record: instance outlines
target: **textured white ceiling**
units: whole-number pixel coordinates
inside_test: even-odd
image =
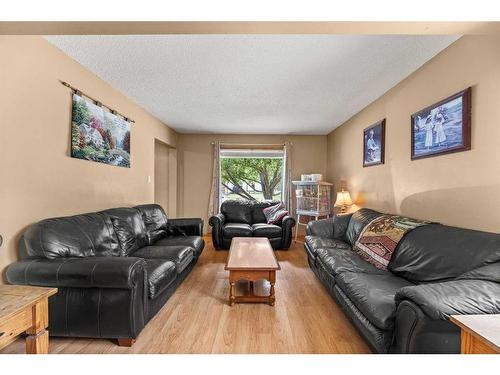
[[[458,38],[454,36],[350,35],[119,35],[113,36],[47,36],[50,42],[174,129],[182,133],[309,134],[327,134],[380,96]]]

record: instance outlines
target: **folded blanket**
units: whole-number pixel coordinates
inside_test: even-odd
[[[418,220],[396,215],[381,215],[374,219],[364,228],[354,246],[354,250],[364,259],[378,268],[386,270],[393,254],[398,244],[405,234],[414,229],[423,225],[430,224],[430,222]]]

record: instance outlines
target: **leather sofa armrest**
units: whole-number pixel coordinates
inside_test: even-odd
[[[418,305],[408,300],[404,300],[398,305],[395,318],[395,326],[393,340],[393,352],[403,354],[456,354],[460,352],[460,331],[459,327],[449,321],[443,320],[434,320],[427,316]]]
[[[167,227],[173,234],[177,234],[197,236],[203,236],[203,220],[200,218],[180,218],[176,219],[169,219],[167,223]]]
[[[6,277],[9,283],[14,284],[56,287],[93,288],[104,288],[133,289],[140,283],[144,284],[146,279],[145,262],[142,258],[126,257],[88,257],[84,258],[33,259],[20,261],[12,264],[7,268]]]
[[[291,216],[286,216],[282,219],[281,223],[282,231],[282,248],[287,250],[290,246],[292,239],[292,230],[293,228],[296,224],[296,219]]]
[[[217,214],[209,218],[209,225],[213,226],[217,225],[221,225],[224,224],[225,220],[225,218],[224,214],[220,213]]]
[[[334,238],[334,217],[330,218],[313,221],[310,221],[307,225],[306,230],[306,234],[316,236],[327,238]]]
[[[478,280],[468,280],[456,280],[437,283],[427,284],[405,287],[399,290],[395,297],[396,305],[400,305],[404,301],[411,301],[416,305],[430,318],[436,320],[448,320],[450,315],[471,314],[500,314],[500,284],[492,281]]]
[[[225,216],[221,213],[217,213],[219,214],[213,216],[209,218],[209,223],[212,227],[212,238],[213,244],[216,249],[219,249],[223,247],[222,244],[222,228],[224,224],[225,220]]]

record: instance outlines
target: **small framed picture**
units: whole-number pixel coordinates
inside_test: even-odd
[[[363,140],[364,144],[363,149],[363,167],[365,167],[377,165],[384,164],[385,152],[385,119],[380,121],[367,128],[363,132]]]
[[[429,157],[455,152],[465,151],[471,149],[471,89],[470,87],[430,106],[416,113],[411,116],[411,160]]]

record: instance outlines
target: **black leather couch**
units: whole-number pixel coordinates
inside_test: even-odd
[[[60,336],[102,338],[135,339],[147,323],[160,309],[193,268],[205,245],[202,237],[203,223],[201,219],[168,219],[160,205],[149,204],[131,208],[119,208],[67,217],[46,219],[30,226],[25,232],[20,242],[20,261],[9,266],[6,273],[7,280],[13,284],[58,287],[58,293],[49,299],[49,330],[51,335]]]
[[[284,217],[281,222],[276,225],[268,224],[262,209],[267,208],[280,202],[255,202],[249,201],[227,200],[221,204],[220,213],[210,218],[209,223],[212,227],[212,238],[213,244],[216,249],[229,249],[233,237],[264,237],[268,238],[273,249],[288,249],[291,243],[292,237],[292,229],[295,225],[295,219],[290,216]]]
[[[351,248],[365,226],[381,213],[368,209],[361,209],[355,213],[308,223],[305,246],[311,268],[359,331],[377,353],[460,353],[460,329],[449,321],[449,316],[455,314],[500,314],[500,235],[435,224],[418,227],[407,233],[400,242],[388,266],[388,271],[378,269],[358,256]]]

